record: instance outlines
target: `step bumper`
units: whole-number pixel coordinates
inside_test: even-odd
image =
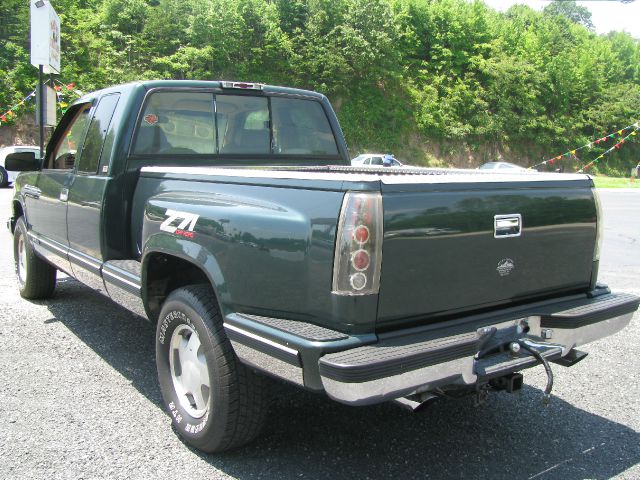
[[[374,404],[400,397],[442,388],[463,387],[535,366],[540,363],[526,351],[513,355],[503,350],[477,358],[478,352],[491,350],[492,342],[496,350],[508,346],[510,342],[525,340],[536,345],[536,349],[548,360],[555,361],[570,354],[574,348],[618,332],[628,325],[640,301],[638,296],[608,293],[594,298],[586,298],[533,309],[538,312],[491,324],[485,324],[474,330],[446,335],[446,330],[408,333],[381,338],[377,343],[325,355],[319,360],[319,371],[325,391],[332,398],[343,403],[355,405]]]

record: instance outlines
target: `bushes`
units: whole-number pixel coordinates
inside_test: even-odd
[[[86,90],[142,78],[224,78],[288,85],[322,91],[333,100],[353,153],[363,150],[415,152],[417,158],[427,158],[441,147],[425,152],[429,143],[477,153],[477,159],[487,157],[486,145],[532,164],[637,121],[640,114],[640,44],[625,32],[600,37],[587,28],[590,24],[589,12],[566,1],[537,12],[525,6],[515,6],[504,13],[495,12],[480,1],[441,0],[57,0],[55,6],[62,19],[62,79]],[[28,4],[7,0],[0,8],[2,32],[7,45],[0,53],[0,78],[6,87],[0,93],[1,105],[10,104],[34,84],[37,71],[28,64]],[[608,157],[605,169],[625,171],[640,157],[638,144],[631,144]],[[586,164],[600,152],[595,149],[584,158]]]

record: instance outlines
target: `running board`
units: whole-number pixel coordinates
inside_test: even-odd
[[[102,267],[102,275],[107,291],[112,299],[124,307],[136,314],[147,318],[141,294],[141,263],[134,260],[111,260],[104,263]]]

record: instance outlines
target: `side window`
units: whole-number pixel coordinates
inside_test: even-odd
[[[382,166],[384,164],[383,159],[382,157],[372,157],[371,160],[371,164],[374,165],[378,165]]]
[[[219,150],[220,154],[245,154],[249,153],[260,154],[269,154],[271,150],[270,145],[270,133],[268,100],[262,97],[231,95],[217,95],[216,102],[218,125]]]
[[[290,154],[333,155],[338,155],[336,142],[327,117],[321,104],[315,101],[286,98],[271,98],[272,109],[275,153]]]
[[[145,105],[137,130],[133,154],[216,154],[216,141],[214,103],[213,94],[184,91],[165,91],[151,94]]]
[[[82,141],[84,133],[89,121],[89,112],[92,104],[85,104],[79,108],[74,117],[67,127],[56,145],[48,162],[47,168],[54,169],[73,169],[75,162],[78,148]]]
[[[96,108],[95,113],[89,125],[81,156],[78,162],[77,171],[82,173],[95,174],[97,171],[107,132],[112,117],[119,99],[119,94],[114,94],[103,97]]]

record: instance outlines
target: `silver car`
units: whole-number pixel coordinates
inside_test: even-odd
[[[351,160],[351,166],[384,166],[384,154],[361,154]],[[391,162],[391,167],[402,167],[406,166],[394,158],[393,158]]]
[[[492,170],[498,172],[507,173],[520,172],[524,172],[531,173],[536,171],[534,170],[525,168],[511,163],[499,161],[500,162],[489,162],[482,165],[477,169],[484,170]]]
[[[5,168],[5,160],[8,155],[13,153],[28,152],[33,152],[38,159],[40,155],[40,146],[22,145],[14,145],[0,148],[0,187],[5,187],[14,182],[15,178],[19,172],[7,171]]]

